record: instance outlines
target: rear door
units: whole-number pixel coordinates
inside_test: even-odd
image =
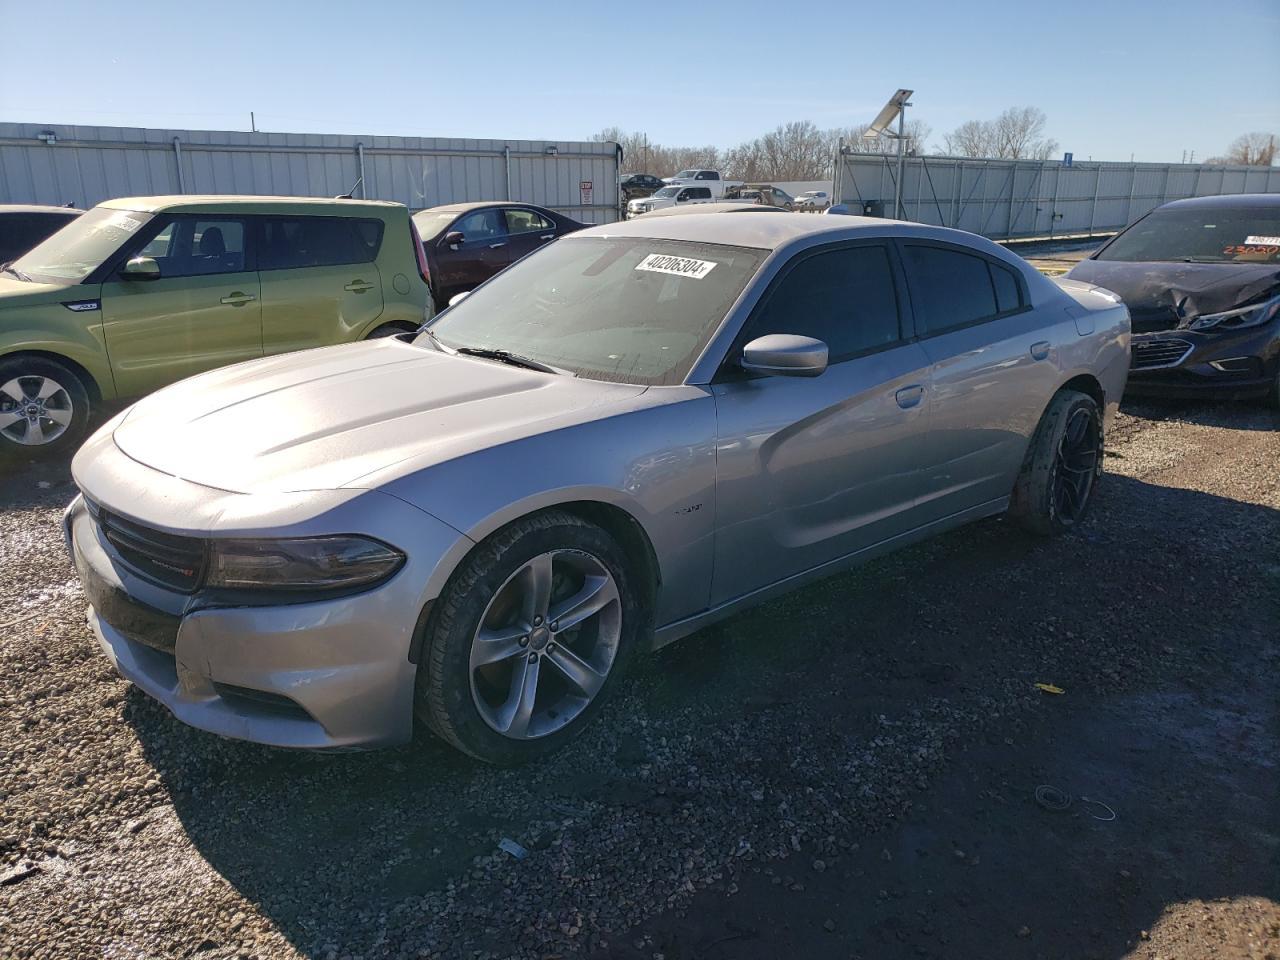
[[[546,243],[556,238],[558,231],[555,223],[542,214],[529,208],[509,207],[502,210],[508,235],[509,251],[509,261],[514,262]]]
[[[465,213],[446,229],[437,243],[436,256],[439,263],[440,300],[446,302],[457,293],[470,290],[501,270],[511,262],[506,222],[501,208],[488,208]],[[446,242],[447,235],[455,230],[463,235],[462,241],[454,246]]]
[[[935,242],[903,241],[902,248],[917,332],[930,361],[929,379],[933,402],[928,464],[924,473],[926,518],[937,519],[1010,495],[1030,434],[1057,384],[1055,333],[1045,327],[1039,313],[1030,307],[1025,284],[1015,269],[969,248]],[[1064,311],[1061,321],[1071,323]]]
[[[713,390],[717,403],[718,431],[717,527],[712,605],[724,602],[905,533],[919,524],[914,508],[921,489],[920,471],[926,460],[928,358],[903,325],[902,277],[887,242],[849,243],[799,254],[774,282],[744,327]],[[751,376],[736,366],[745,343],[772,333],[799,334],[823,340],[829,348],[829,367],[817,378]]]
[[[114,273],[101,284],[101,304],[104,332],[117,390],[122,397],[139,396],[184,377],[262,355],[261,290],[253,259],[251,230],[245,218],[212,214],[161,216],[147,226],[145,234],[125,252],[120,263],[133,256],[151,257],[161,269],[158,280],[127,280]]]
[[[290,215],[254,217],[260,233],[259,269],[262,287],[263,350],[268,355],[356,340],[383,312],[382,280],[374,262],[383,239],[383,222],[378,219]]]

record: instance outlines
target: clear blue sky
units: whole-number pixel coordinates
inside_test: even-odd
[[[247,130],[251,109],[265,130],[526,139],[584,139],[609,124],[647,132],[656,143],[733,145],[789,120],[808,119],[825,128],[868,121],[895,87],[915,88],[914,115],[933,126],[933,142],[966,119],[991,117],[1009,105],[1035,104],[1049,115],[1049,134],[1080,159],[1175,161],[1194,148],[1197,159],[1223,152],[1233,136],[1250,130],[1280,131],[1280,0],[918,0],[914,3],[811,0],[805,3],[602,3],[466,0],[447,2],[227,0],[211,3],[0,0],[0,121]]]

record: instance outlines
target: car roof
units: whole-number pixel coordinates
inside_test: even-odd
[[[702,242],[767,249],[777,249],[798,238],[824,234],[846,234],[852,229],[884,231],[886,225],[907,226],[903,222],[877,218],[840,215],[828,216],[799,213],[752,211],[730,216],[702,212],[670,217],[639,217],[631,220],[590,227],[573,235],[577,237],[603,236],[637,237]]]
[[[61,214],[71,217],[80,215],[85,211],[72,207],[34,204],[0,204],[0,214],[42,213],[47,214]]]
[[[1219,208],[1223,209],[1269,207],[1280,207],[1280,192],[1269,194],[1236,194],[1188,198],[1172,201],[1163,205],[1160,209],[1171,208]]]
[[[720,214],[732,212],[741,213],[786,213],[781,207],[764,206],[751,202],[721,201],[708,204],[690,204],[682,206],[665,207],[640,215],[643,217],[678,216],[689,216],[711,214]]]
[[[429,207],[414,213],[444,213],[460,213],[472,210],[484,208],[513,206],[547,210],[547,208],[537,204],[518,201],[495,201],[483,201],[456,203]]]
[[[404,205],[390,201],[284,196],[203,195],[168,195],[164,196],[118,198],[102,202],[99,206],[140,212],[223,211],[233,208],[243,213],[271,213],[307,211],[316,213],[331,212],[349,213],[354,209],[382,212],[397,208],[404,209]]]

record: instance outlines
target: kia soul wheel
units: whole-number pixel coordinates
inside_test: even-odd
[[[84,434],[89,414],[89,403],[86,391],[78,376],[60,363],[41,357],[16,357],[0,362],[0,450],[11,456],[36,456],[54,453],[76,445]]]
[[[626,556],[606,532],[570,514],[554,510],[519,521],[481,544],[446,588],[429,625],[428,655],[418,674],[418,715],[443,738],[479,759],[500,764],[518,763],[554,750],[583,726],[621,674],[635,649],[638,619]]]

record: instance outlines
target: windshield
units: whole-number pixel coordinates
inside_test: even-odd
[[[29,251],[12,265],[16,270],[37,280],[58,281],[81,281],[119,249],[124,242],[153,217],[151,213],[97,207],[85,213]]]
[[[1157,210],[1130,227],[1097,255],[1099,261],[1145,262],[1162,261],[1280,263],[1280,209],[1252,208],[1190,208]]]
[[[673,179],[694,179],[699,171],[691,169],[689,170],[683,170],[676,174]]]
[[[644,238],[590,237],[559,240],[520,261],[441,314],[429,329],[444,347],[507,351],[591,379],[647,385],[680,384],[744,287],[767,255],[767,250]]]
[[[446,212],[436,212],[427,210],[414,214],[412,218],[421,238],[425,242],[429,242],[437,236],[451,223],[459,216],[458,211]]]
[[[660,198],[673,197],[683,188],[674,186],[669,186],[658,190],[653,196]]]

